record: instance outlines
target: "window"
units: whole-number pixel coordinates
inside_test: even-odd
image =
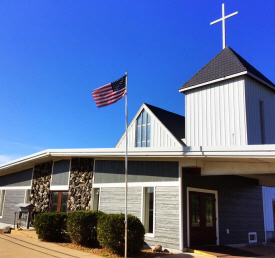
[[[5,190],[0,190],[0,217],[4,216],[3,215],[4,202],[5,196]]]
[[[152,233],[153,235],[154,229],[154,187],[146,187],[148,188],[144,188],[144,222],[145,232],[148,233]]]
[[[100,196],[100,189],[98,188],[94,188],[93,191],[93,210],[99,211],[97,210],[99,210]]]
[[[259,105],[260,121],[260,126],[261,140],[261,144],[265,144],[265,140],[264,127],[264,114],[263,101],[259,101]]]
[[[52,171],[51,183],[50,190],[57,191],[61,191],[68,190],[69,188],[70,167],[71,160],[60,160],[58,161],[54,161]]]
[[[151,118],[149,114],[144,110],[143,110],[138,117],[136,123],[136,147],[150,147],[151,135]]]
[[[25,193],[25,203],[29,203],[30,201],[31,190],[29,189],[27,189]]]
[[[53,211],[67,212],[67,206],[68,192],[52,192],[51,195],[51,211],[55,212]]]

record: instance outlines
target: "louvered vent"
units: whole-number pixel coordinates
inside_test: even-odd
[[[259,105],[260,121],[260,126],[261,140],[261,144],[265,144],[265,140],[264,127],[264,114],[263,105],[263,101],[259,101]]]

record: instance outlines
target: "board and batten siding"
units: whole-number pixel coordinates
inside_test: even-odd
[[[179,221],[180,217],[179,210],[179,186],[155,186],[155,228],[154,237],[145,236],[145,241],[149,246],[153,247],[158,244],[162,245],[164,248],[176,250],[180,250],[179,235]],[[101,187],[99,210],[108,213],[125,213],[125,187]],[[128,213],[137,217],[142,220],[143,207],[142,206],[143,191],[144,187],[128,187]]]
[[[263,196],[264,214],[265,226],[265,230],[267,233],[267,238],[273,237],[274,233],[274,227],[273,208],[273,201],[275,201],[275,188],[273,187],[263,187]]]
[[[219,146],[242,145],[247,145],[246,123],[245,100],[244,76],[239,78],[230,80],[191,90],[185,93],[186,129],[185,127],[187,146]]]
[[[171,133],[155,116],[147,107],[146,110],[151,117],[151,138],[150,147],[156,148],[165,147],[182,147],[182,146],[178,141]],[[133,121],[131,123],[128,128],[128,148],[132,148],[136,147],[135,142],[136,144],[136,116]],[[118,148],[124,148],[125,150],[125,134],[124,134],[115,147]]]
[[[247,130],[248,144],[262,144],[261,137],[260,112],[259,102],[262,101],[263,103],[264,137],[265,139],[264,144],[275,144],[275,132],[274,134],[275,126],[275,111],[274,92],[266,87],[263,86],[259,83],[249,78],[246,78],[245,81],[246,109],[247,117]]]
[[[3,215],[1,219],[0,217],[0,223],[4,223],[13,225],[14,223],[14,213],[19,211],[20,209],[16,205],[20,203],[24,203],[25,199],[25,191],[27,190],[14,190],[8,189],[10,190],[5,190],[5,197],[3,209]]]

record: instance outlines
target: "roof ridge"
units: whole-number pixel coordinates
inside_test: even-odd
[[[152,107],[166,112],[176,115],[183,117],[185,117],[185,116],[178,114],[174,112],[169,111],[165,109],[161,108],[158,107],[150,104],[144,103],[150,110],[150,107]]]
[[[187,89],[202,86],[211,83],[218,80],[223,80],[232,77],[239,76],[244,73],[253,78],[259,81],[265,85],[265,86],[271,88],[274,92],[275,88],[275,84],[268,79],[260,72],[248,62],[231,48],[227,46],[215,56],[204,66],[193,76],[185,83],[181,86],[179,90],[183,91]]]

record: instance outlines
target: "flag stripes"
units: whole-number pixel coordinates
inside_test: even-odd
[[[109,83],[103,86],[92,91],[92,94],[98,108],[106,106],[112,104],[116,102],[124,96],[126,91],[126,85],[125,80],[126,82],[126,76],[123,76],[123,77],[111,83]]]

